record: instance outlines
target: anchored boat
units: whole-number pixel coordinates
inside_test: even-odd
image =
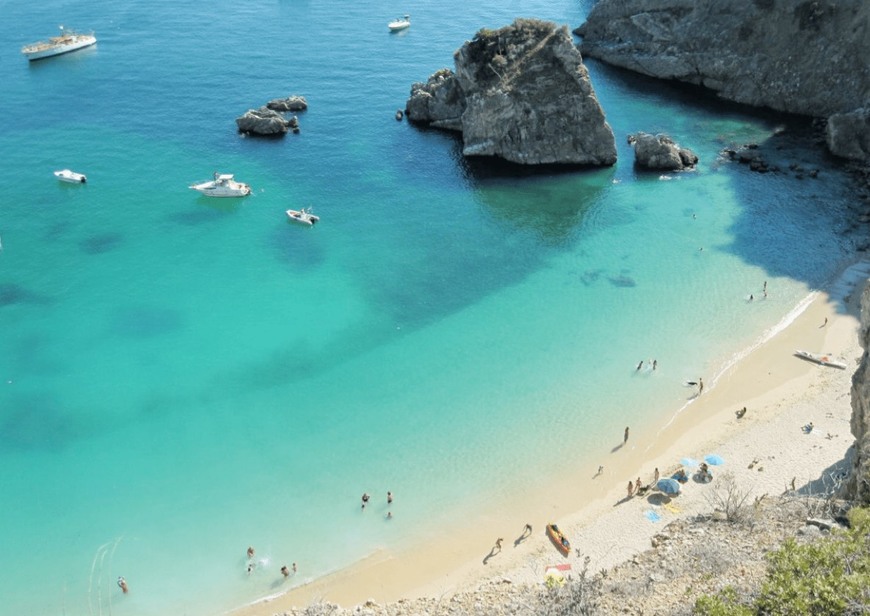
[[[72,30],[65,30],[63,25],[60,25],[61,34],[46,41],[42,41],[28,45],[22,48],[22,53],[26,55],[30,61],[46,58],[71,52],[93,45],[98,41],[93,34],[84,34],[78,33]]]

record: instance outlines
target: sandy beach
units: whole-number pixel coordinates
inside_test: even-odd
[[[738,487],[754,497],[781,494],[793,488],[805,494],[837,481],[835,465],[848,455],[854,440],[849,430],[851,377],[863,352],[858,343],[858,302],[870,271],[870,263],[860,262],[846,269],[829,288],[815,292],[790,323],[710,382],[682,412],[661,422],[657,430],[632,430],[626,443],[618,434],[600,462],[604,469],[567,467],[537,493],[516,495],[512,501],[432,541],[404,552],[380,553],[355,566],[231,612],[243,616],[271,615],[323,599],[347,607],[370,600],[380,603],[423,597],[442,599],[498,576],[518,583],[541,583],[547,565],[569,563],[578,570],[588,555],[591,572],[608,569],[649,548],[651,538],[672,520],[712,510],[711,497],[724,473],[732,474]],[[682,466],[691,475],[708,454],[719,456],[725,463],[710,466],[714,477],[712,483],[687,482],[681,495],[665,503],[647,495],[627,497],[627,483],[639,477],[645,485],[652,482],[655,468],[665,477]],[[575,549],[566,557],[557,552],[544,533],[546,522],[558,522]],[[829,353],[847,363],[846,370],[820,366],[793,356],[796,349]],[[807,434],[801,427],[811,421],[815,427]],[[525,524],[532,524],[532,534],[523,536]],[[745,406],[747,411],[741,419],[734,413]],[[500,550],[494,547],[498,537],[505,539]],[[687,398],[696,391],[687,388]]]

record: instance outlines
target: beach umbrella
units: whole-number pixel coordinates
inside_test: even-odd
[[[689,467],[691,468],[699,466],[699,462],[689,457],[683,457],[680,462],[684,466]]]
[[[715,466],[721,465],[725,462],[723,458],[719,456],[714,454],[709,455],[705,456],[705,460],[708,464],[713,465],[717,465]]]
[[[672,478],[660,478],[656,484],[658,490],[668,495],[678,495],[680,492],[680,485],[678,481]]]

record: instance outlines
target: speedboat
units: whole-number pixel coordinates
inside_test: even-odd
[[[290,221],[312,226],[319,221],[319,217],[312,214],[310,208],[306,209],[297,210],[288,209],[286,213]]]
[[[411,25],[410,16],[407,14],[402,17],[394,20],[388,23],[389,30],[393,32],[403,30],[407,28]]]
[[[42,41],[25,46],[21,50],[28,58],[31,61],[63,54],[90,46],[97,42],[96,37],[92,34],[81,34],[70,30],[66,30],[61,24],[60,28],[61,32],[59,36],[53,37],[46,41]]]
[[[71,183],[78,183],[82,184],[87,182],[86,175],[72,171],[68,169],[64,169],[62,170],[54,171],[54,175],[61,181]]]
[[[212,197],[241,197],[249,195],[251,191],[250,185],[235,181],[233,174],[222,174],[215,171],[213,180],[190,185],[190,188],[196,190],[204,195]]]

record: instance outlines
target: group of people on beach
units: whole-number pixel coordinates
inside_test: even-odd
[[[642,482],[640,476],[637,477],[636,482],[628,481],[627,496],[631,497],[635,495],[643,495],[653,487],[658,482],[660,475],[658,467],[656,467],[654,471],[654,475],[652,483],[645,485]]]

